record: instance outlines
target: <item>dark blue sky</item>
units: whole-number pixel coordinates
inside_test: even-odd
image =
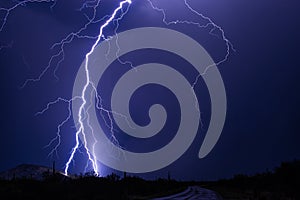
[[[236,51],[232,53],[228,61],[219,67],[226,89],[228,104],[226,123],[219,141],[213,150],[206,158],[199,160],[197,155],[209,122],[210,104],[204,82],[200,81],[196,88],[203,117],[203,126],[189,150],[178,160],[166,168],[159,171],[142,175],[146,177],[153,178],[166,175],[169,170],[177,179],[216,179],[231,176],[238,173],[251,174],[273,168],[282,162],[300,158],[299,109],[300,96],[299,69],[300,21],[299,2],[295,0],[284,2],[279,0],[249,1],[230,0],[226,1],[208,0],[197,1],[191,0],[190,4],[198,11],[211,18],[225,30],[226,35],[234,45]],[[62,169],[74,142],[74,124],[71,119],[62,129],[62,144],[58,152],[58,157],[51,158],[47,157],[52,148],[43,148],[55,135],[57,124],[67,116],[67,105],[60,102],[42,116],[33,116],[50,101],[58,97],[71,98],[73,85],[77,71],[84,59],[85,54],[92,44],[94,40],[76,39],[65,47],[65,58],[56,72],[58,79],[53,76],[57,58],[40,82],[30,83],[23,89],[19,88],[26,79],[38,76],[53,54],[57,53],[57,49],[50,50],[51,45],[66,36],[69,32],[77,30],[87,21],[82,12],[77,11],[84,1],[59,1],[51,11],[50,4],[45,3],[29,4],[12,11],[0,36],[0,45],[12,43],[12,48],[0,49],[1,83],[1,109],[0,172],[21,163],[31,163],[49,166],[54,158],[58,167]],[[136,93],[131,103],[138,107],[132,109],[146,113],[147,108],[142,108],[144,104],[148,106],[155,102],[172,105],[167,109],[174,113],[170,122],[166,124],[168,130],[177,129],[172,123],[178,121],[177,104],[171,93],[157,86],[145,87]],[[140,27],[153,26],[163,27],[161,13],[152,10],[147,2],[136,0],[132,5],[128,14],[121,23],[119,31]],[[216,61],[226,54],[223,41],[209,34],[209,29],[201,29],[185,25],[169,26],[169,28],[181,31],[195,39],[204,47]],[[166,52],[133,52],[128,58],[138,58],[137,63],[156,60],[179,69],[181,64],[187,65]],[[180,0],[171,5],[165,0],[157,4],[167,9],[169,20],[180,19],[201,20],[184,9]],[[98,18],[110,13],[118,1],[105,0],[98,11]],[[126,144],[127,139],[120,134],[120,142],[130,150],[143,151],[137,140]],[[75,162],[76,166],[71,169],[79,174],[84,168],[86,157],[78,153]],[[100,23],[90,27],[85,34],[96,35]],[[133,117],[140,124],[146,123],[148,119],[133,113]],[[146,150],[153,148],[153,141],[146,141]],[[116,66],[108,73],[122,73]],[[157,60],[157,54],[165,54],[164,58]],[[103,173],[111,173],[110,169],[103,167]],[[153,94],[161,94],[159,99],[153,98]],[[156,144],[169,140],[170,135]],[[108,85],[105,90],[110,91],[112,86]],[[85,9],[86,14],[91,14],[91,10]],[[105,31],[112,33],[112,26]],[[10,6],[1,2],[0,6]],[[144,93],[150,94],[145,99]],[[182,73],[188,73],[184,69]]]

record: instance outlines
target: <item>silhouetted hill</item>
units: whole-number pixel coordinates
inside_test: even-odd
[[[48,167],[36,165],[28,164],[21,164],[14,168],[0,173],[0,178],[5,180],[20,179],[26,179],[43,180],[48,177],[53,173],[53,169]],[[56,174],[56,176],[59,176],[63,177],[64,176],[62,172],[55,172]]]

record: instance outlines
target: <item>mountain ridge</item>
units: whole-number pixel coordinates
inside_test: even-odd
[[[30,164],[20,164],[13,168],[9,169],[5,171],[0,172],[0,179],[8,180],[19,179],[28,179],[39,180],[43,180],[48,176],[52,174],[57,174],[61,176],[65,176],[62,172],[58,171],[55,170],[54,167],[50,168],[50,167],[38,165]]]

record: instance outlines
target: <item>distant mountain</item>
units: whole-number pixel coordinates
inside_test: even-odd
[[[17,179],[25,179],[42,180],[46,178],[47,176],[51,176],[53,173],[53,169],[48,167],[36,165],[28,164],[21,164],[14,168],[0,173],[0,179],[8,180]],[[56,176],[63,177],[67,177],[61,172],[57,171],[56,174]]]

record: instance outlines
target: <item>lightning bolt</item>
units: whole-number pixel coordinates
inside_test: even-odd
[[[55,6],[57,0],[22,0],[24,1],[19,1],[14,5],[8,8],[0,8],[0,12],[4,12],[4,16],[2,20],[1,19],[2,23],[0,25],[0,32],[2,32],[7,22],[8,18],[12,11],[16,10],[17,8],[21,6],[25,6],[28,3],[48,3],[52,2],[53,3],[51,7],[52,9],[54,5]]]
[[[222,27],[218,25],[210,18],[206,16],[205,16],[194,9],[193,9],[187,1],[188,0],[184,0],[184,2],[187,8],[193,13],[208,21],[207,25],[212,25],[213,28],[211,29],[210,34],[213,34],[214,31],[217,30],[221,33],[221,37],[224,42],[225,42],[226,46],[226,53],[224,57],[216,63],[213,65],[207,66],[203,73],[200,73],[196,78],[192,86],[193,89],[197,83],[199,78],[204,75],[206,74],[209,69],[210,68],[216,65],[217,66],[227,61],[230,55],[230,51],[232,50],[235,51],[235,50],[232,44],[228,38],[226,37],[225,32]]]
[[[42,78],[51,67],[55,61],[55,59],[59,59],[56,63],[55,70],[54,68],[53,74],[56,79],[59,80],[58,75],[57,77],[56,73],[61,63],[64,61],[65,55],[64,49],[66,45],[70,44],[75,38],[86,39],[95,39],[98,37],[94,36],[83,35],[82,32],[86,30],[87,29],[89,25],[101,22],[103,20],[109,16],[107,15],[102,18],[98,20],[96,20],[97,9],[100,4],[101,0],[97,0],[95,4],[94,0],[95,5],[89,5],[89,2],[85,2],[81,8],[78,10],[82,11],[84,8],[88,8],[92,7],[93,9],[93,13],[92,18],[85,14],[86,15],[84,15],[88,21],[78,30],[70,33],[60,41],[56,43],[51,46],[50,50],[58,49],[58,51],[56,54],[52,55],[47,64],[43,69],[41,73],[36,77],[27,79],[22,85],[21,88],[24,88],[28,83],[40,81]],[[54,3],[52,6],[55,5]]]
[[[111,140],[118,146],[118,142],[114,135],[114,129],[112,117],[112,113],[124,118],[128,122],[127,117],[109,110],[105,109],[102,104],[102,100],[101,96],[97,92],[96,88],[88,78],[86,84],[83,90],[82,97],[77,97],[70,100],[65,99],[60,97],[53,101],[48,103],[46,107],[41,111],[36,114],[37,115],[44,114],[51,106],[56,104],[60,102],[68,103],[68,116],[58,125],[56,135],[45,147],[49,147],[55,143],[54,148],[50,151],[49,156],[53,156],[54,152],[58,158],[57,152],[59,147],[61,143],[61,128],[70,120],[71,116],[71,103],[75,100],[79,99],[82,100],[82,106],[78,114],[79,118],[79,128],[75,135],[76,144],[71,151],[71,155],[68,161],[65,166],[65,174],[68,174],[68,170],[71,162],[73,159],[76,152],[80,149],[79,137],[80,133],[83,137],[83,145],[88,156],[89,160],[92,164],[94,172],[98,176],[99,168],[97,164],[97,159],[94,152],[96,141],[95,137],[94,137],[95,141],[92,147],[93,151],[91,155],[87,148],[87,143],[85,135],[85,130],[84,123],[86,120],[87,127],[91,130],[93,137],[94,133],[92,127],[89,123],[88,111],[92,105],[90,104],[85,111],[84,107],[86,106],[85,96],[86,90],[90,84],[93,90],[96,94],[97,103],[96,108],[100,110],[100,114],[106,126],[110,129],[111,135]],[[116,18],[117,13],[123,8],[125,3],[131,4],[131,1],[125,1],[121,2],[111,16],[107,15],[100,19],[96,21],[96,10],[100,4],[100,0],[96,2],[87,2],[78,10],[81,10],[87,7],[93,8],[93,14],[91,18],[86,15],[88,22],[81,28],[77,31],[69,34],[59,42],[52,45],[52,49],[59,47],[59,53],[52,56],[47,66],[37,78],[33,79],[27,79],[23,86],[30,82],[39,81],[42,77],[49,69],[53,60],[60,55],[64,55],[64,50],[64,46],[72,42],[75,37],[77,38],[96,39],[89,53],[86,54],[86,77],[90,77],[89,73],[88,68],[89,57],[92,53],[97,44],[100,42],[101,38],[106,39],[103,33],[103,29],[108,26],[112,22],[119,22],[128,11],[128,7],[123,13],[123,9],[119,17]],[[93,36],[81,35],[82,32],[87,29],[88,26],[92,24],[100,22],[107,19],[105,23],[100,27],[99,36]],[[60,60],[58,64],[63,61],[64,56]],[[86,171],[88,166],[88,161],[85,168]],[[118,26],[117,26],[114,31],[116,33]],[[106,120],[105,116],[107,116],[109,121]],[[58,67],[57,64],[54,73]]]
[[[66,164],[65,169],[64,171],[67,176],[68,174],[69,166],[74,157],[75,154],[79,146],[79,134],[81,133],[83,137],[85,147],[90,161],[92,162],[93,168],[96,174],[98,173],[97,159],[93,156],[90,153],[87,147],[87,143],[85,133],[85,127],[83,121],[83,116],[84,108],[86,104],[87,103],[85,98],[87,89],[91,84],[90,79],[89,67],[88,66],[89,62],[89,58],[95,49],[97,45],[100,41],[102,37],[104,28],[106,28],[115,18],[118,12],[122,9],[124,4],[132,4],[131,0],[125,0],[120,2],[119,6],[116,8],[111,16],[100,28],[99,34],[97,38],[90,51],[86,54],[85,58],[85,64],[86,82],[83,88],[81,96],[83,102],[79,108],[78,116],[79,126],[78,130],[76,133],[76,145],[74,146],[70,156]]]
[[[215,32],[216,30],[220,32],[221,38],[224,42],[226,46],[226,53],[224,57],[213,65],[207,66],[203,72],[203,73],[198,74],[193,84],[192,85],[192,89],[194,88],[198,81],[200,77],[206,74],[210,67],[217,66],[227,61],[230,55],[231,50],[235,51],[235,50],[232,44],[228,38],[226,37],[225,32],[222,27],[216,24],[211,18],[206,16],[201,13],[200,13],[190,6],[190,5],[187,0],[183,0],[184,4],[189,11],[194,14],[208,22],[205,24],[200,24],[199,22],[184,20],[179,20],[179,19],[171,21],[167,21],[167,15],[165,9],[157,7],[151,0],[147,0],[153,9],[163,14],[163,23],[168,26],[170,25],[183,24],[192,25],[196,26],[200,28],[207,28],[211,26],[212,27],[209,32],[209,34],[213,35],[218,37],[218,35],[214,34],[214,30]]]
[[[61,143],[61,128],[70,120],[72,116],[71,107],[71,103],[76,100],[81,99],[78,95],[77,97],[75,97],[70,100],[65,99],[60,97],[53,101],[48,103],[44,109],[36,113],[35,116],[38,116],[43,114],[50,109],[50,107],[59,103],[62,102],[68,105],[67,108],[68,108],[68,112],[67,116],[57,127],[56,136],[44,147],[46,148],[52,146],[52,144],[56,142],[55,146],[50,152],[48,155],[49,157],[53,157],[54,152],[58,158],[58,149]]]
[[[111,136],[111,140],[118,146],[118,142],[114,135],[114,129],[112,115],[112,113],[124,118],[127,122],[127,116],[105,109],[102,103],[102,99],[93,83],[90,81],[89,62],[90,56],[94,51],[101,39],[107,40],[111,39],[103,34],[105,28],[112,23],[117,23],[113,33],[117,36],[117,30],[119,26],[119,21],[123,19],[127,12],[132,0],[124,0],[120,2],[111,15],[107,15],[97,20],[97,9],[100,5],[101,0],[93,0],[84,2],[79,10],[82,11],[87,8],[93,8],[92,16],[84,15],[88,21],[78,30],[70,33],[58,42],[51,46],[51,50],[58,49],[57,53],[51,56],[51,58],[38,77],[27,79],[20,88],[25,87],[28,83],[40,81],[46,73],[53,65],[56,60],[56,63],[53,74],[56,79],[58,79],[56,73],[65,56],[64,52],[65,46],[71,43],[75,38],[95,40],[90,50],[85,56],[85,69],[86,81],[82,91],[81,96],[75,97],[71,99],[67,99],[59,97],[53,101],[48,103],[45,108],[36,114],[38,116],[45,113],[52,106],[61,102],[67,105],[68,112],[66,117],[57,127],[56,136],[45,146],[48,147],[54,145],[54,148],[50,151],[49,156],[53,156],[54,153],[58,156],[57,151],[61,143],[61,128],[70,120],[72,115],[71,110],[71,105],[73,101],[81,100],[81,105],[77,114],[78,116],[78,128],[75,134],[75,144],[65,165],[64,172],[68,176],[71,162],[72,162],[77,151],[80,151],[81,144],[79,138],[81,134],[82,138],[82,145],[88,157],[88,163],[92,164],[93,169],[97,176],[99,176],[99,166],[98,166],[94,151],[97,141],[94,136],[94,142],[92,145],[92,153],[87,149],[86,129],[90,129],[93,137],[94,133],[92,127],[89,123],[89,119],[88,110],[92,107],[91,103],[86,101],[86,95],[94,95],[96,98],[96,108],[101,111],[100,113],[106,126],[110,128]],[[226,37],[225,32],[222,27],[218,25],[210,18],[197,11],[191,7],[187,0],[183,0],[183,2],[186,7],[191,13],[195,14],[206,21],[206,23],[202,24],[198,22],[185,20],[179,20],[167,21],[167,15],[165,9],[158,7],[150,0],[146,0],[154,10],[160,12],[163,16],[162,21],[167,26],[179,24],[184,24],[196,26],[200,28],[207,28],[211,27],[209,34],[219,37],[225,43],[226,49],[226,55],[214,65],[210,66],[207,66],[203,73],[199,73],[192,85],[192,91],[201,76],[205,75],[210,68],[216,65],[217,66],[227,61],[230,55],[231,51],[235,51],[233,46],[229,39]],[[24,0],[16,3],[16,4],[8,8],[0,8],[0,12],[4,12],[4,16],[1,21],[0,26],[0,33],[4,29],[10,14],[20,6],[24,6],[28,3],[52,3],[50,8],[53,9],[57,2],[57,0]],[[90,36],[82,33],[91,25],[99,23],[105,21],[100,27],[98,34],[94,36]],[[134,67],[130,61],[121,61],[117,55],[118,60],[122,64],[130,64],[131,67]],[[116,40],[116,44],[120,51],[118,40]],[[215,34],[215,30],[219,32],[219,35]],[[128,5],[126,11],[122,10]],[[87,93],[89,88],[91,88],[91,92]],[[0,50],[7,46],[3,46]],[[115,53],[118,55],[119,51]],[[104,117],[107,116],[108,120]]]
[[[226,37],[225,32],[222,27],[216,24],[211,18],[204,15],[195,10],[188,2],[187,0],[183,0],[184,4],[188,10],[192,13],[197,15],[199,17],[208,22],[205,24],[201,24],[198,22],[186,20],[180,20],[178,19],[170,21],[167,21],[167,15],[165,9],[159,7],[155,5],[152,1],[153,0],[147,0],[153,9],[161,13],[163,17],[162,22],[167,26],[179,24],[184,24],[196,26],[200,28],[205,28],[212,27],[209,32],[210,35],[218,37],[218,35],[214,34],[216,30],[220,32],[221,38],[225,44],[226,48],[226,51],[225,56],[214,64],[207,66],[206,67],[203,72],[198,74],[193,82],[191,86],[191,91],[194,95],[195,101],[195,108],[199,111],[200,111],[198,103],[196,94],[194,93],[194,89],[198,82],[200,78],[201,77],[205,75],[211,67],[218,66],[222,64],[227,61],[230,55],[231,50],[235,52],[235,50],[232,44],[228,38]],[[203,124],[201,119],[200,122],[201,126],[203,129]]]
[[[56,1],[57,0],[25,0],[23,1],[17,1],[17,3],[12,6],[7,8],[1,7],[0,8],[0,14],[3,13],[3,18],[0,18],[1,19],[0,28],[0,32],[2,32],[4,30],[5,26],[7,23],[9,17],[11,13],[19,7],[22,6],[24,6],[29,3],[51,3],[52,1],[52,5],[51,7],[52,9],[54,5],[55,7]],[[12,40],[10,43],[3,45],[0,46],[0,51],[7,48],[12,48],[12,46],[14,42]]]
[[[15,42],[11,41],[10,43],[6,44],[0,46],[0,51],[4,49],[12,48],[13,47],[13,43]]]

